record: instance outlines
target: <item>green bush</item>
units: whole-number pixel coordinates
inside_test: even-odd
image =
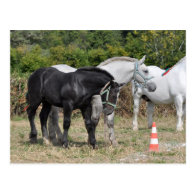
[[[73,45],[69,45],[65,50],[65,52],[64,57],[65,55],[64,62],[65,62],[69,65],[73,67],[77,68],[85,66],[88,66],[89,65],[87,53],[86,51],[77,47]]]
[[[39,45],[37,45],[33,47],[32,50],[28,51],[27,51],[26,55],[22,57],[20,61],[20,66],[19,64],[21,72],[25,73],[26,72],[32,72],[39,68],[44,67],[46,67],[50,65],[49,62],[48,57],[44,56],[43,57],[42,50]]]
[[[16,48],[11,48],[10,55],[11,68],[11,72],[15,71],[13,70],[20,71],[21,71],[20,67],[20,63],[23,56],[24,57],[26,53],[27,49],[28,48],[24,45],[25,46],[21,46]]]
[[[88,57],[90,65],[91,66],[96,66],[101,62],[107,59],[108,58],[108,54],[107,51],[106,53],[104,49],[100,48],[96,49],[91,49],[88,53]]]
[[[181,58],[186,55],[185,48],[186,50],[186,42],[185,31],[171,30],[156,30],[124,31],[107,31],[97,30],[93,31],[89,30],[75,31],[72,30],[68,31],[57,30],[51,31],[44,30],[30,31],[15,31],[11,31],[11,72],[15,71],[19,72],[31,72],[40,67],[49,66],[56,64],[67,64],[74,67],[91,66],[97,65],[108,58],[116,56],[128,56],[140,59],[145,55],[147,56],[145,63],[148,65],[156,65],[165,68],[172,66]]]
[[[126,49],[122,48],[124,47],[118,46],[107,45],[109,44],[106,45],[107,49],[107,57],[109,58],[119,56],[128,56],[128,52],[124,50]]]

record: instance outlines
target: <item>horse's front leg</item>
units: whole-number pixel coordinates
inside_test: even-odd
[[[107,125],[108,127],[107,122],[107,117],[104,113],[104,140],[106,144],[109,143],[110,143],[108,134],[108,130]]]
[[[107,117],[106,118],[107,125],[109,129],[109,139],[112,145],[115,146],[118,144],[116,138],[115,139],[114,128],[114,112],[111,114],[103,117]]]
[[[149,129],[152,128],[153,119],[154,105],[150,100],[147,104],[147,113],[148,123],[148,127]]]
[[[96,141],[95,134],[96,124],[91,119],[92,109],[90,104],[88,107],[84,108],[81,109],[82,115],[85,122],[85,124],[88,134],[88,142],[93,148],[94,150],[96,146]]]
[[[175,103],[177,115],[177,121],[176,130],[178,131],[182,131],[183,129],[183,122],[182,118],[183,114],[183,98],[180,96],[176,96],[174,101]]]
[[[42,105],[42,109],[39,116],[40,118],[41,126],[43,141],[45,144],[49,144],[49,140],[47,128],[47,121],[49,113],[51,109],[51,105],[49,103],[45,102],[43,102]]]
[[[137,117],[139,112],[140,98],[140,97],[135,94],[133,97],[134,104],[133,107],[133,122],[132,120],[133,126],[133,130],[136,131],[138,130],[138,126]]]
[[[72,105],[68,104],[69,103],[64,103],[63,106],[64,115],[63,126],[64,132],[62,138],[62,143],[63,147],[68,148],[68,131],[70,126],[71,120],[71,116],[73,108]]]
[[[58,117],[59,108],[54,106],[52,106],[49,116],[49,119],[48,128],[50,140],[51,140],[53,144],[56,144],[57,143],[57,139],[59,143],[62,143],[62,133],[59,126],[58,121],[59,123],[59,115]],[[57,138],[56,140],[56,136],[57,134]]]
[[[92,95],[91,106],[92,106],[92,110],[91,119],[95,126],[95,129],[99,121],[101,113],[102,113],[103,107],[101,97],[100,95],[94,95],[93,97]],[[104,124],[107,124],[105,121]],[[104,131],[106,129],[105,127]],[[103,135],[106,136],[106,134]]]
[[[92,109],[91,119],[95,124],[96,127],[99,121],[100,117],[100,116],[102,112],[103,109],[101,97],[100,95],[95,95],[93,96],[92,97],[91,103]]]

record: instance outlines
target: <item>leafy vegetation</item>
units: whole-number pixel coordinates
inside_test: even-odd
[[[151,64],[159,66],[163,68],[174,65],[179,59],[186,55],[185,51],[186,45],[185,31],[167,30],[160,30],[156,31],[152,30],[146,31],[147,30],[135,31],[125,31],[85,30],[68,31],[56,30],[55,31],[39,30],[34,31],[26,30],[19,31],[13,30],[10,35],[11,37],[11,72],[16,71],[21,73],[32,72],[40,67],[45,67],[57,64],[67,64],[74,67],[93,66],[97,65],[105,59],[116,56],[129,56],[137,58],[141,58],[143,55],[147,55],[146,64]]]

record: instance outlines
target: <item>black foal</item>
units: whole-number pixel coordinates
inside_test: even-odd
[[[27,103],[28,101],[29,106],[27,110],[28,116],[30,123],[31,129],[30,138],[32,142],[36,141],[37,137],[37,132],[34,121],[35,114],[38,107],[42,102],[42,108],[40,114],[40,119],[43,139],[45,143],[49,143],[48,133],[47,128],[47,121],[49,113],[51,109],[51,105],[63,108],[64,114],[64,118],[63,125],[64,131],[62,141],[63,147],[68,147],[68,130],[70,126],[71,120],[71,114],[74,109],[80,109],[85,122],[85,124],[88,134],[88,140],[91,145],[95,148],[96,141],[95,136],[95,132],[96,124],[91,119],[92,108],[91,105],[91,99],[93,95],[101,94],[103,105],[104,112],[107,114],[111,114],[114,110],[116,104],[117,98],[117,94],[121,85],[113,81],[114,77],[104,70],[97,68],[89,67],[79,69],[75,72],[69,73],[63,73],[54,68],[42,68],[37,70],[29,77],[28,84]]]

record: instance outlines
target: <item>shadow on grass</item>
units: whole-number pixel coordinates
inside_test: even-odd
[[[34,145],[41,146],[47,146],[47,145],[43,143],[43,139],[42,138],[38,138],[36,142],[31,142],[30,140],[26,141],[20,141],[19,143],[26,146]],[[84,146],[89,146],[87,142],[81,141],[82,142],[76,141],[71,141],[73,140],[69,141],[69,147],[74,147],[72,146],[80,148]],[[103,148],[107,145],[104,144],[106,143],[102,141],[98,141],[96,144],[97,147],[99,148]],[[58,143],[51,143],[50,147],[51,146],[56,147],[62,147],[62,144]]]
[[[76,141],[71,141],[73,140],[69,141],[69,145],[70,147],[73,146],[80,148],[79,147],[87,146],[91,147],[87,142],[81,141],[82,142]],[[96,145],[98,148],[102,148],[106,146],[105,142],[101,141],[98,141],[96,144]]]
[[[176,132],[176,130],[175,129],[167,128],[159,128],[158,131],[161,132]]]
[[[138,132],[139,131],[146,132],[151,131],[151,129],[145,128],[139,128]]]
[[[39,139],[38,138],[36,142],[31,142],[30,140],[24,141],[21,140],[19,143],[26,146],[33,145],[43,145],[43,140],[44,139],[40,138]]]
[[[162,132],[175,132],[175,129],[169,128],[157,128],[157,131]],[[144,132],[151,132],[152,129],[144,128],[139,128],[138,132],[139,131]]]

